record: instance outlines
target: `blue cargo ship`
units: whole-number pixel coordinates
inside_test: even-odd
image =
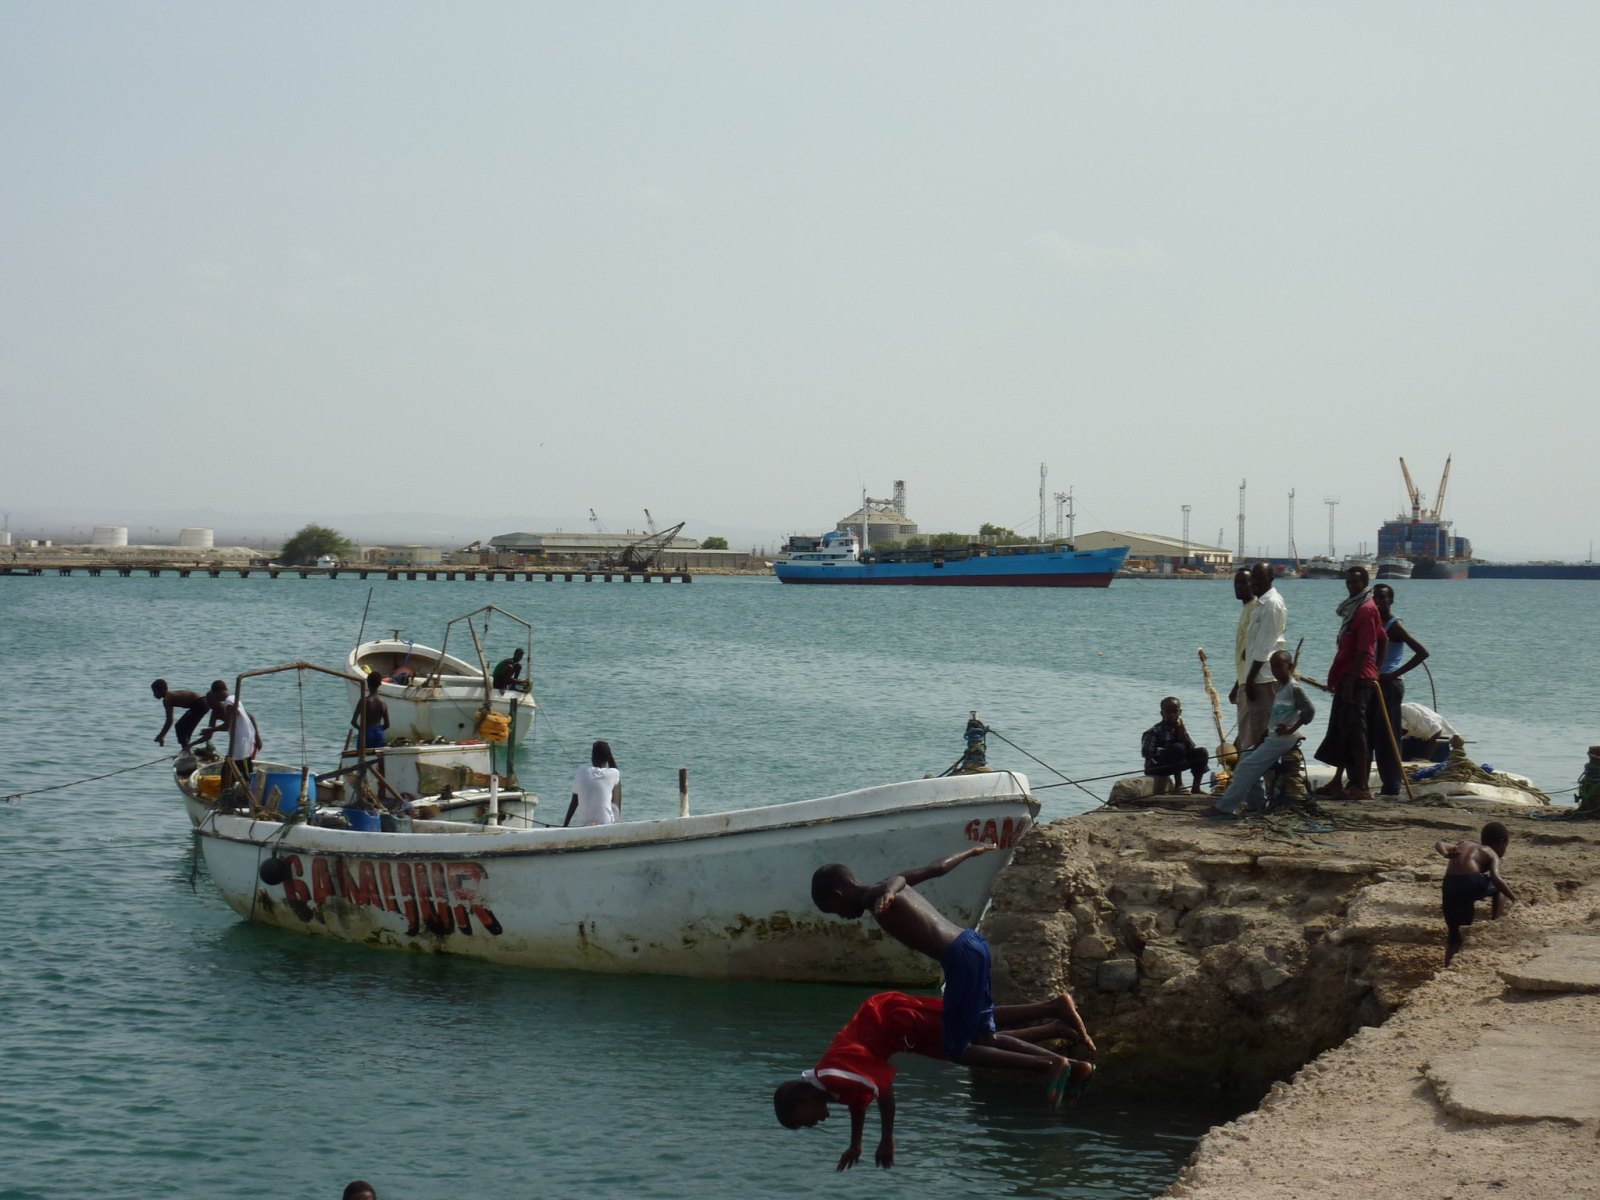
[[[900,549],[863,553],[853,532],[833,531],[819,539],[802,539],[807,545],[796,545],[801,539],[791,539],[790,549],[773,564],[776,575],[783,583],[936,586],[1091,587],[1107,587],[1129,552],[1127,546],[1080,552],[1065,544],[988,546]]]

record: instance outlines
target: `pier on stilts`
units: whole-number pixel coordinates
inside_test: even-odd
[[[284,576],[306,579],[315,577],[426,581],[490,581],[596,582],[691,583],[694,577],[688,569],[574,568],[563,566],[527,566],[516,568],[479,566],[351,566],[331,567],[266,565],[182,564],[151,562],[34,561],[0,564],[0,576],[47,576],[68,577],[78,573],[90,576],[155,577],[174,575],[182,578],[199,577],[277,578]]]

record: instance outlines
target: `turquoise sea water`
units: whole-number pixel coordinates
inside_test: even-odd
[[[911,1058],[901,1070],[898,1167],[833,1176],[848,1120],[793,1134],[772,1121],[770,1087],[813,1061],[868,989],[714,983],[524,971],[354,948],[241,924],[197,868],[170,774],[158,766],[0,806],[0,889],[10,921],[0,957],[0,1196],[337,1196],[345,1181],[363,1175],[391,1197],[662,1196],[870,1195],[1126,1197],[1158,1193],[1220,1111],[1204,1098],[1127,1101],[1107,1088],[1068,1116],[1051,1117],[1026,1087]],[[435,645],[447,619],[490,599],[535,622],[533,678],[542,714],[518,767],[556,820],[592,737],[610,738],[623,770],[630,816],[676,813],[676,768],[687,767],[696,811],[801,799],[940,770],[957,757],[968,708],[1040,759],[1078,778],[1129,769],[1162,694],[1179,694],[1195,732],[1210,727],[1194,650],[1206,645],[1225,691],[1236,610],[1226,585],[1120,582],[1107,592],[784,588],[769,580],[701,580],[685,585],[34,578],[0,580],[0,793],[18,792],[155,759],[160,712],[147,687],[158,674],[189,688],[275,661],[343,662],[372,585],[369,633],[395,628]],[[1595,735],[1589,702],[1597,666],[1595,589],[1582,583],[1400,584],[1399,611],[1431,649],[1440,706],[1489,758],[1553,790],[1570,786]],[[347,711],[338,685],[296,687],[291,676],[246,693],[273,758],[331,760]],[[1331,654],[1338,583],[1288,583],[1292,641],[1305,636],[1304,670],[1321,675]],[[1086,793],[1062,786],[1040,792],[1047,820],[1092,806]],[[991,762],[1052,783],[1050,772],[992,738]],[[490,630],[496,651],[516,643],[509,627]]]

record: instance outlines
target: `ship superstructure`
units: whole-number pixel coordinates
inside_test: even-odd
[[[1451,534],[1452,523],[1441,517],[1451,469],[1451,457],[1447,457],[1434,505],[1426,507],[1424,495],[1416,488],[1403,457],[1399,460],[1410,502],[1410,511],[1383,523],[1379,530],[1377,551],[1379,558],[1396,558],[1409,560],[1413,565],[1411,579],[1467,579],[1473,550],[1469,539]]]

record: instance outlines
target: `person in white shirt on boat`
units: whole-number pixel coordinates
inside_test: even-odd
[[[253,769],[253,760],[261,751],[262,741],[258,725],[240,704],[222,680],[215,680],[205,697],[212,711],[211,724],[195,738],[197,742],[208,741],[213,734],[225,729],[229,736],[227,765],[231,772],[231,781],[247,786]]]
[[[571,802],[563,823],[564,827],[571,825],[576,814],[580,826],[602,825],[619,822],[622,799],[622,788],[620,773],[608,742],[599,739],[592,744],[591,765],[579,769],[574,780]]]

